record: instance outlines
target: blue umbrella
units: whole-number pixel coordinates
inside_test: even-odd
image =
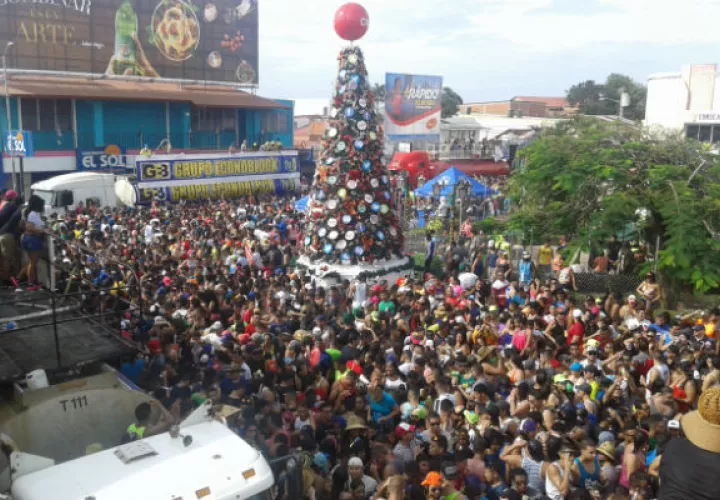
[[[415,194],[419,196],[428,197],[433,196],[433,186],[439,183],[442,187],[440,192],[440,196],[448,197],[452,195],[455,186],[462,178],[469,182],[471,187],[470,191],[471,195],[481,197],[489,196],[496,193],[492,189],[462,172],[454,167],[452,167],[439,175],[427,182],[421,187],[415,190]]]
[[[308,205],[309,199],[309,195],[302,198],[295,202],[295,210],[299,212],[303,212],[306,211]]]

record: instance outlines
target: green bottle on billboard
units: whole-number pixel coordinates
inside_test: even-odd
[[[136,50],[133,35],[137,36],[138,30],[138,18],[129,0],[125,0],[118,9],[115,16],[115,45],[114,56],[115,64],[114,73],[120,75],[127,74],[138,75],[138,68],[136,57]]]

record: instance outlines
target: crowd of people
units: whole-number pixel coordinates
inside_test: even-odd
[[[85,307],[119,311],[121,333],[138,347],[139,355],[122,363],[122,373],[150,392],[179,421],[205,400],[235,408],[227,423],[269,459],[294,453],[302,459],[303,497],[311,500],[432,499],[715,499],[714,472],[720,469],[720,354],[717,338],[720,311],[696,311],[677,316],[662,310],[661,289],[651,274],[633,295],[581,296],[562,257],[563,245],[511,262],[503,244],[474,232],[450,248],[441,250],[429,234],[427,252],[444,258],[443,272],[435,276],[421,271],[394,282],[360,280],[323,287],[296,265],[302,239],[302,216],[294,211],[293,199],[265,198],[127,208],[84,207],[62,216],[43,216],[43,206],[31,197],[23,209],[16,192],[7,191],[0,209],[0,246],[3,278],[18,277],[20,247],[29,254],[22,278],[36,280],[36,264],[50,233],[57,249],[58,288],[88,290]],[[128,430],[146,436],[162,429],[138,425]]]

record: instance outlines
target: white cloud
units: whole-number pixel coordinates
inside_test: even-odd
[[[467,31],[479,36],[490,36],[505,40],[524,50],[546,52],[563,51],[597,43],[649,43],[661,45],[701,43],[711,43],[720,41],[720,31],[716,27],[720,12],[720,2],[716,0],[634,0],[595,0],[593,10],[583,14],[581,6],[589,0],[575,0],[580,8],[572,13],[555,10],[544,0],[517,0],[522,8],[512,4],[494,4],[494,10],[469,16],[473,27]],[[598,11],[598,6],[607,8],[606,12]],[[549,7],[536,12],[542,6]]]
[[[525,74],[536,82],[553,80],[559,94],[574,81],[563,80],[563,59],[582,60],[582,54],[597,53],[607,47],[620,67],[633,67],[630,62],[653,59],[658,66],[653,71],[676,70],[682,63],[693,62],[693,45],[720,43],[720,31],[716,26],[720,13],[720,0],[546,0],[358,0],[367,8],[370,18],[370,32],[358,43],[365,50],[371,81],[382,82],[385,72],[406,72],[443,75],[447,84],[475,94],[472,98],[481,98],[482,88],[494,87],[509,96],[528,91],[529,83],[521,88],[517,77],[531,61],[541,59],[550,63],[545,73]],[[345,43],[334,33],[333,20],[336,9],[348,0],[260,0],[260,94],[280,98],[324,97],[328,95],[337,70],[336,55]],[[680,63],[677,58],[666,65],[663,60],[665,48],[685,47],[689,50]],[[594,61],[588,57],[587,66],[593,69]],[[644,80],[644,73],[633,76]]]

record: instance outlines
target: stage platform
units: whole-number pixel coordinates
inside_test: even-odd
[[[25,376],[27,372],[41,368],[49,372],[64,370],[89,363],[111,361],[135,352],[134,347],[121,336],[119,330],[112,327],[112,317],[108,317],[106,322],[101,318],[86,315],[80,310],[79,297],[60,299],[56,296],[55,302],[50,292],[44,290],[19,292],[8,288],[0,289],[0,383],[8,383]],[[55,318],[53,318],[53,302],[55,309]],[[57,343],[54,325],[57,329]]]

